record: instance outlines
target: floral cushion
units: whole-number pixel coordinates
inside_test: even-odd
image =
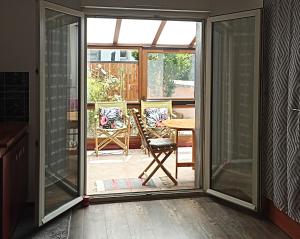
[[[100,128],[107,129],[112,129],[123,128],[124,126],[124,124],[122,118],[123,114],[121,109],[116,107],[111,107],[113,108],[100,108],[99,111],[99,124]]]
[[[144,112],[146,119],[146,124],[150,127],[160,127],[162,126],[161,123],[163,120],[167,120],[168,118],[168,109],[166,108],[148,108],[144,110]]]

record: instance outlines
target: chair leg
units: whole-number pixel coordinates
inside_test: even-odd
[[[148,170],[153,164],[156,160],[154,158],[151,162],[143,171],[139,176],[140,179],[145,173],[145,172],[149,171]],[[158,154],[157,157],[159,157],[162,153],[162,152]]]
[[[175,168],[175,177],[177,180],[178,176],[178,154],[177,150],[179,149],[176,149],[176,153],[175,151],[176,155],[175,159],[176,157]]]
[[[175,169],[175,177],[177,180],[178,176],[178,146],[177,149],[175,151],[175,156],[176,160],[175,164],[176,162]],[[176,129],[175,140],[176,144],[178,144],[178,132]]]
[[[142,184],[144,187],[147,183],[156,172],[160,167],[158,164],[156,167],[149,175]]]
[[[144,170],[138,177],[138,178],[142,178],[143,176],[154,163],[155,161],[155,160],[154,158],[151,162]]]
[[[167,175],[176,186],[178,184],[176,179],[174,179],[174,178],[168,170],[164,167],[163,162],[165,161],[159,161],[157,162],[161,168]],[[171,151],[169,151],[165,156],[166,160],[173,152],[173,150]]]
[[[127,133],[125,134],[124,135],[125,147],[124,152],[127,157],[128,153],[128,140]]]
[[[155,168],[149,175],[142,184],[144,187],[147,183],[152,177],[161,166],[160,165],[159,163]],[[153,159],[157,162],[159,162],[164,163],[164,162],[168,157],[165,156],[160,162],[159,159],[154,156],[155,159]]]
[[[126,154],[127,156],[129,151],[130,145],[130,131],[129,129],[127,136],[127,154]]]
[[[96,147],[95,148],[96,154],[98,157],[98,152],[107,145],[111,142],[115,143],[116,144],[122,148],[124,153],[127,155],[128,155],[129,147],[129,135],[126,133],[129,131],[125,131],[119,132],[117,131],[112,134],[111,134],[108,132],[103,132],[103,135],[107,136],[100,143],[97,134],[95,140]],[[124,138],[123,140],[118,138],[118,136],[122,136]]]
[[[146,155],[146,152],[143,144],[141,144],[141,149]]]
[[[143,154],[148,154],[149,158],[150,156],[150,154],[148,148],[147,150],[147,146],[146,148],[142,143],[141,148],[141,150],[145,153]]]
[[[161,153],[157,155],[153,154],[155,153],[152,154],[154,158],[154,160],[159,164],[156,167],[149,175],[142,184],[144,187],[147,183],[156,172],[159,168],[162,168],[163,170],[167,175],[173,182],[176,186],[177,184],[177,182],[172,176],[169,172],[163,165],[163,164],[166,160],[172,153],[174,151],[169,151],[164,157],[161,161],[160,161],[158,157],[160,156],[157,156],[161,154]]]
[[[96,134],[95,143],[95,148],[96,156],[98,156],[98,138]]]
[[[165,167],[161,164],[160,166],[161,168],[167,175],[172,181],[176,186],[178,183],[177,181]]]

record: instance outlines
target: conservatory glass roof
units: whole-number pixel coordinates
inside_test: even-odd
[[[88,18],[87,23],[87,42],[102,43],[111,43],[113,42],[114,30],[115,32],[116,19],[108,19],[92,18]]]
[[[162,44],[167,45],[189,45],[192,41],[196,34],[196,22],[192,22],[174,21],[167,21],[163,31],[162,32],[159,38],[157,43],[158,45]]]
[[[153,46],[194,47],[196,32],[196,22],[181,21],[149,20],[123,19],[95,18],[87,18],[87,44],[93,44],[121,46],[129,45],[136,46],[140,45],[147,46]]]
[[[154,20],[134,20],[124,19],[122,21],[119,38],[118,42],[121,44],[123,43],[126,44],[130,44],[134,43],[141,44],[151,44],[154,37],[160,24],[160,21]]]

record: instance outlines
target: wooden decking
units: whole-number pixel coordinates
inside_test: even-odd
[[[284,233],[271,223],[265,220],[256,218],[238,210],[225,206],[208,197],[176,199],[150,201],[144,201],[120,203],[93,205],[87,208],[74,210],[71,218],[69,238],[72,239],[101,239],[159,239],[191,239],[196,238],[237,239],[241,238],[266,239],[282,239],[289,238]]]

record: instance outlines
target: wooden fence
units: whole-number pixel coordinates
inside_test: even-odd
[[[107,73],[116,77],[119,79],[123,80],[124,92],[125,100],[130,101],[137,101],[139,98],[139,85],[138,76],[139,78],[138,71],[139,67],[137,63],[115,62],[100,62],[102,63],[96,62],[98,63],[90,63],[89,66],[90,70],[94,69],[101,68]]]

